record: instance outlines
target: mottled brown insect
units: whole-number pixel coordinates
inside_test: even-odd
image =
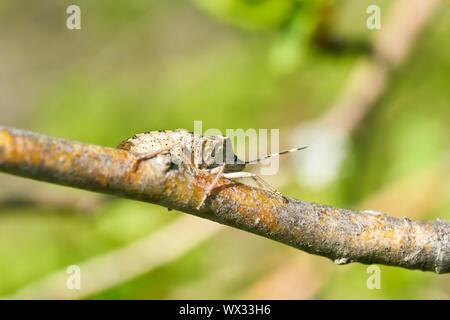
[[[269,155],[262,158],[244,162],[235,155],[233,150],[231,141],[227,136],[217,135],[210,136],[197,134],[183,130],[163,130],[138,134],[120,143],[117,148],[140,154],[143,156],[138,159],[135,166],[135,170],[138,170],[140,164],[144,161],[152,158],[162,153],[170,153],[171,161],[177,165],[182,164],[190,165],[197,170],[207,170],[209,173],[217,175],[206,191],[204,196],[196,209],[201,207],[216,185],[219,178],[223,177],[231,179],[244,178],[250,178],[254,180],[259,184],[274,192],[278,193],[276,190],[261,178],[253,173],[243,172],[247,164],[256,163],[264,159],[274,156],[300,150],[307,147],[297,148]]]

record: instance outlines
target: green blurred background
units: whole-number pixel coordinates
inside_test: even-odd
[[[193,120],[203,120],[203,128],[280,128],[280,146],[292,148],[290,135],[294,127],[321,117],[338,97],[357,61],[370,56],[367,49],[375,32],[366,28],[366,7],[375,3],[382,8],[382,20],[393,2],[376,0],[310,1],[280,0],[112,1],[2,0],[0,4],[0,124],[73,140],[113,147],[122,140],[136,133],[152,130],[184,128],[193,130]],[[414,44],[414,49],[406,61],[392,72],[384,92],[351,135],[351,148],[337,180],[320,190],[315,190],[294,179],[287,159],[282,159],[279,176],[267,179],[284,194],[309,201],[348,208],[380,209],[390,215],[429,220],[439,218],[450,219],[449,174],[448,166],[450,110],[450,6],[443,2]],[[313,256],[252,234],[224,227],[205,240],[140,275],[83,297],[91,299],[209,299],[270,298],[347,299],[450,299],[450,276],[381,266],[381,290],[368,290],[366,266],[357,263],[339,267],[325,258]],[[0,296],[6,296],[67,267],[127,246],[165,228],[185,214],[153,205],[115,198],[0,174]],[[82,14],[82,30],[67,30],[65,9],[71,4],[80,5]],[[321,41],[321,35],[330,31],[333,41]],[[139,263],[139,258],[130,256],[130,263]]]

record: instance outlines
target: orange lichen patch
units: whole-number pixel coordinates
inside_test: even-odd
[[[327,225],[325,221],[323,219],[319,218],[319,222],[323,225],[326,226]]]
[[[374,218],[383,222],[387,222],[386,218],[384,216],[380,215],[376,215],[373,217],[376,217]]]
[[[326,211],[328,210],[322,209],[321,212],[322,214],[329,217],[331,215]]]
[[[371,232],[363,231],[365,232],[362,232],[360,236],[363,240],[367,241],[371,241],[372,240],[372,236]]]
[[[30,158],[31,158],[30,160],[31,164],[36,165],[37,165],[41,162],[41,158],[40,154],[36,153],[32,153],[34,154],[31,154]]]
[[[396,230],[386,230],[381,234],[383,234],[383,238],[393,240],[401,240],[402,238]]]
[[[282,231],[286,228],[283,224],[279,223],[276,212],[275,212],[274,208],[266,208],[264,209],[259,211],[258,214],[258,218],[260,218],[261,222],[270,228],[271,230],[279,232],[284,232]]]
[[[404,238],[402,234],[395,230],[372,229],[370,229],[362,232],[360,236],[362,239],[366,241],[379,243],[381,241],[389,241],[392,245],[397,247],[403,244],[404,240]]]
[[[10,133],[6,130],[1,130],[0,133],[0,146],[7,146],[11,145],[12,137]]]
[[[373,221],[375,222],[371,222],[373,223],[366,228],[374,229],[381,228],[383,227],[383,223],[382,223],[379,221]]]
[[[24,140],[19,137],[14,137],[10,136],[10,144],[5,147],[7,147],[6,151],[10,153],[9,158],[10,163],[19,164],[17,163],[22,163],[26,162],[30,155],[25,152],[22,152],[22,149],[26,149],[30,147],[28,146],[27,145],[27,141],[21,141]]]
[[[170,180],[170,187],[165,189],[166,194],[172,194],[176,195],[176,199],[181,202],[185,204],[189,203],[193,201],[192,205],[194,206],[199,201],[202,199],[202,196],[198,189],[196,188],[195,192],[190,192],[185,180],[179,177],[175,177]],[[193,198],[194,195],[194,200]]]
[[[341,212],[339,210],[335,209],[332,211],[335,215],[340,216],[341,214]]]
[[[232,202],[228,203],[229,206],[234,208],[232,209],[238,212],[245,222],[252,225],[254,224],[255,219],[259,219],[258,224],[264,225],[274,232],[283,232],[285,226],[279,222],[278,215],[276,210],[279,206],[284,205],[284,199],[278,196],[268,196],[266,192],[247,185],[231,182],[227,179],[221,179],[218,194],[221,199],[232,199]],[[220,206],[227,205],[222,202],[221,201]],[[240,204],[235,208],[236,203]]]
[[[58,141],[54,140],[55,141],[50,141],[49,148],[49,152],[53,153],[57,148],[59,145]]]
[[[105,186],[108,184],[109,179],[108,175],[104,174],[104,172],[99,172],[95,177],[95,179],[100,185]]]

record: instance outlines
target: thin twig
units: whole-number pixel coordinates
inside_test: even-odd
[[[368,210],[356,211],[341,209],[280,196],[267,191],[222,178],[201,209],[195,209],[215,176],[204,172],[197,174],[188,167],[174,165],[167,155],[160,155],[141,164],[138,171],[132,170],[139,156],[122,150],[74,142],[0,126],[0,171],[30,178],[162,205],[273,239],[308,252],[330,258],[337,264],[356,262],[371,264],[375,263],[445,273],[450,272],[450,243],[449,238],[450,222],[445,220],[429,221],[413,221],[407,218],[399,219]]]
[[[165,226],[157,232],[125,246],[76,264],[82,269],[83,283],[80,290],[68,290],[64,284],[68,276],[65,268],[54,272],[41,279],[34,281],[10,295],[0,297],[0,299],[77,299],[86,298],[135,278],[165,264],[169,264],[195,247],[210,239],[223,230],[223,226],[202,219],[186,216]],[[271,273],[264,276],[253,284],[237,298],[250,299],[312,299],[320,289],[329,275],[330,268],[323,269],[310,259],[314,256],[307,256],[290,252],[279,259],[280,265]],[[415,217],[419,217],[429,211],[430,194],[444,188],[443,181],[448,181],[447,172],[448,160],[440,162],[401,181],[393,184],[372,195],[366,203],[371,203],[364,207],[379,208],[395,208],[391,213],[400,217],[399,212],[412,212]],[[419,195],[403,204],[393,200],[403,198],[407,194]],[[165,243],[163,253],[154,250],[161,247],[161,242]],[[443,201],[433,196],[432,202]],[[115,269],[104,273],[113,264]],[[167,250],[169,241],[171,247],[177,249]],[[224,270],[215,270],[220,275]],[[211,277],[222,277],[214,273]],[[168,240],[162,240],[161,236]]]

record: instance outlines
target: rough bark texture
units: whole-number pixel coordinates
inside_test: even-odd
[[[137,172],[133,170],[137,155],[121,150],[74,142],[0,126],[0,171],[20,176],[152,203],[175,209],[276,240],[310,253],[328,257],[338,264],[357,262],[368,264],[375,263],[443,273],[450,273],[450,243],[449,238],[450,222],[445,220],[429,221],[414,221],[407,218],[401,219],[390,217],[382,213],[368,210],[358,211],[336,208],[281,196],[256,188],[221,178],[217,187],[200,210],[195,209],[214,177],[205,172],[198,175],[187,166],[173,166],[168,156],[161,155],[142,163]]]

